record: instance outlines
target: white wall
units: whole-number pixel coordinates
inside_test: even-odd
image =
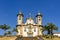
[[[25,24],[31,24],[29,23],[34,24],[36,23],[33,22],[35,21],[31,19],[27,19]]]
[[[38,28],[36,26],[36,31],[35,33],[33,28],[32,32],[33,30],[33,36],[37,36],[38,34]]]
[[[22,33],[23,37],[27,37],[28,36],[27,33],[28,29],[27,28],[25,33],[24,28],[24,26],[22,30],[24,31]]]
[[[20,35],[20,29],[18,29],[18,34],[16,35]]]
[[[23,37],[28,37],[28,33],[27,35],[28,29],[26,27],[26,33],[24,30],[25,27],[24,26],[22,30],[24,31],[22,33]],[[36,32],[34,32],[34,27],[32,30],[33,34],[32,35],[33,37],[38,35],[38,28],[36,26]]]
[[[60,38],[60,34],[54,34],[52,35],[59,36]]]

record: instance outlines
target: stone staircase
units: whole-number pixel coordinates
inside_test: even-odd
[[[35,37],[25,37],[23,38],[21,39],[23,40],[39,40]]]
[[[44,40],[40,38],[40,39],[36,37],[21,37],[23,38],[18,38],[15,40]]]

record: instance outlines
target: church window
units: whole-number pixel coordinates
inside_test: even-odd
[[[32,37],[32,34],[27,35],[30,37]]]
[[[40,18],[40,17],[39,16],[39,18]]]
[[[36,29],[34,27],[34,32],[36,32]]]
[[[28,27],[30,33],[32,30],[31,26]]]
[[[31,26],[28,27],[31,29]]]
[[[40,18],[39,19],[40,21]]]
[[[19,16],[19,20],[21,20],[21,16]]]
[[[24,28],[25,33],[26,32],[26,28]]]

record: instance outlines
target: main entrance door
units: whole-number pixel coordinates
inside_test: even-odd
[[[32,34],[28,34],[28,37],[32,37],[33,35]]]

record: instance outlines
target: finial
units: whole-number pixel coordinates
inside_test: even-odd
[[[41,16],[42,17],[41,13],[40,12],[39,10],[36,16],[37,18],[37,16]]]
[[[39,16],[41,13],[38,13]]]
[[[41,14],[39,10],[38,13],[39,16]]]
[[[17,13],[22,14],[22,12],[20,11]]]
[[[31,13],[29,13],[30,18],[31,17]]]
[[[20,10],[17,15],[17,16],[20,15],[24,16]]]

